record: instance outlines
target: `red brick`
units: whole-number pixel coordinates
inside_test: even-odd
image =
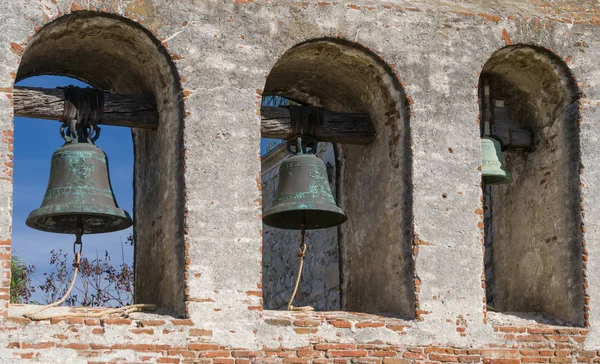
[[[57,324],[61,322],[67,322],[67,319],[65,318],[55,317],[50,319],[50,324],[55,325],[53,324]]]
[[[491,359],[488,361],[489,360],[484,360],[484,363],[489,364],[518,364],[520,363],[519,359]]]
[[[328,323],[337,328],[351,328],[352,326],[352,324],[350,322],[346,321],[331,321]]]
[[[137,328],[133,329],[130,329],[129,332],[131,332],[133,334],[154,334],[154,330],[152,329]]]
[[[433,353],[430,353],[429,355],[429,359],[434,361],[447,362],[458,362],[458,357],[456,356]]]
[[[397,331],[404,331],[411,328],[411,326],[407,325],[392,325],[388,324],[387,326],[386,324],[386,328],[390,330]]]
[[[521,360],[522,363],[543,363],[548,362],[549,359],[546,357],[522,357]]]
[[[317,327],[321,325],[321,322],[312,320],[295,320],[293,323],[294,326],[301,327]]]
[[[410,364],[410,361],[404,359],[392,358],[384,358],[383,360],[383,364]]]
[[[516,336],[516,340],[522,342],[539,342],[543,341],[543,336],[538,334],[534,335],[529,334],[527,335],[520,335]]]
[[[188,349],[191,350],[217,350],[219,349],[219,345],[215,344],[203,343],[189,343],[188,345]]]
[[[282,362],[285,363],[302,364],[306,364],[310,362],[310,359],[308,358],[284,358]]]
[[[577,351],[577,355],[581,357],[583,357],[592,358],[596,356],[596,351],[592,351],[580,350],[581,351]]]
[[[539,355],[544,356],[552,356],[554,355],[554,351],[552,350],[540,350],[539,353]]]
[[[538,355],[538,350],[530,349],[521,349],[520,352],[521,355],[526,356],[534,356]]]
[[[93,328],[91,331],[92,334],[101,335],[105,333],[104,328]]]
[[[295,327],[294,330],[297,334],[302,334],[300,335],[309,334],[315,334],[318,332],[318,328],[299,327]]]
[[[545,338],[548,340],[558,342],[568,342],[570,341],[568,336],[554,335],[545,335]]]
[[[459,362],[464,363],[476,363],[481,361],[481,357],[476,355],[459,355]]]
[[[77,350],[81,350],[90,349],[90,347],[88,344],[74,343],[67,343],[69,344],[64,344],[58,345],[62,348],[72,349]]]
[[[556,330],[555,329],[547,328],[530,328],[526,331],[531,334],[555,334],[556,332]]]
[[[381,322],[364,322],[355,324],[356,329],[369,328],[377,328],[385,326],[385,323]]]
[[[108,319],[103,319],[103,323],[106,325],[131,325],[132,321],[133,320],[128,319],[118,318],[106,318]]]
[[[448,354],[454,354],[454,349],[450,348],[431,347],[425,349],[425,353],[429,353]]]
[[[341,349],[354,349],[356,348],[356,344],[350,344],[334,343],[330,343],[328,344],[316,344],[315,346],[315,350],[322,350]]]
[[[194,324],[192,320],[188,319],[173,319],[175,320],[171,320],[171,323],[176,326],[194,326]]]
[[[101,349],[109,349],[110,347],[106,345],[101,344],[91,343],[90,345],[92,349],[96,350]]]
[[[208,350],[206,351],[202,351],[199,356],[201,357],[212,358],[224,357],[228,357],[230,356],[230,352],[229,351],[219,350]]]
[[[257,351],[239,350],[241,351],[233,351],[231,352],[231,356],[238,358],[244,358],[257,357],[261,356],[261,353]]]
[[[366,350],[328,350],[326,353],[327,357],[366,357],[368,353],[367,352]]]
[[[189,331],[189,335],[192,336],[212,336],[212,332],[211,330],[199,329],[190,329]]]
[[[570,356],[572,354],[571,350],[556,350],[554,353],[555,356],[561,357]]]
[[[427,359],[427,355],[425,354],[423,354],[406,352],[404,354],[403,352],[403,357],[408,359],[419,360],[425,360]]]
[[[167,352],[168,356],[181,356],[185,358],[195,358],[196,356],[196,352],[192,351],[182,350],[168,350]]]
[[[214,358],[213,361],[214,364],[233,364],[235,363],[235,359],[231,358]]]
[[[180,363],[180,359],[178,358],[171,358],[165,357],[161,357],[156,360],[157,363]]]
[[[297,351],[297,356],[300,357],[320,357],[322,353],[322,351],[315,350],[309,349],[300,349],[298,350]]]
[[[369,356],[380,357],[394,357],[398,354],[396,351],[382,350],[377,350],[375,351],[371,351],[369,354]]]
[[[82,317],[70,317],[67,319],[67,323],[70,324],[79,324],[83,325],[85,319]]]
[[[85,325],[90,326],[99,326],[101,324],[99,319],[85,319],[84,322]]]
[[[52,342],[42,342],[34,345],[33,348],[38,349],[45,349],[52,348],[56,346],[56,344]]]
[[[6,318],[5,322],[9,322],[14,323],[21,325],[27,325],[33,322],[30,319],[22,317],[9,317],[7,318]]]
[[[498,331],[506,333],[522,333],[526,332],[526,329],[522,327],[504,326],[500,326],[498,327],[494,327],[498,329]]]
[[[572,361],[573,361],[571,357],[551,357],[550,359],[550,363],[572,363]]]

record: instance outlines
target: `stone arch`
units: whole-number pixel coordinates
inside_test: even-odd
[[[135,273],[135,301],[156,304],[180,314],[184,314],[184,263],[184,225],[185,221],[183,127],[184,110],[178,73],[167,51],[151,33],[134,21],[112,14],[82,11],[69,14],[56,19],[42,27],[30,41],[24,51],[16,77],[17,81],[28,77],[47,74],[68,76],[79,79],[107,91],[125,94],[150,94],[155,97],[159,112],[159,125],[157,130],[132,129],[134,148],[134,230],[136,244],[134,257]]]
[[[280,95],[304,104],[324,107],[329,110],[370,114],[377,133],[376,141],[368,145],[335,145],[336,167],[337,202],[347,213],[348,221],[336,230],[339,249],[339,262],[332,259],[326,269],[339,265],[341,284],[341,309],[345,310],[378,313],[413,318],[415,309],[414,270],[412,255],[412,194],[409,113],[406,95],[397,77],[389,66],[371,51],[355,43],[342,40],[325,38],[308,41],[297,45],[287,51],[272,68],[265,85],[264,94]],[[263,274],[263,287],[269,278]]]
[[[490,306],[499,311],[534,312],[579,325],[584,323],[584,302],[580,200],[581,196],[579,175],[580,155],[578,118],[579,108],[579,95],[576,83],[567,65],[553,53],[543,48],[529,45],[514,45],[501,49],[492,55],[483,68],[479,86],[481,91],[484,79],[489,80],[491,93],[495,100],[491,104],[497,122],[502,122],[532,131],[533,145],[525,150],[507,149],[503,151],[506,167],[513,175],[514,181],[508,185],[484,186],[486,201],[485,229],[487,298]]]

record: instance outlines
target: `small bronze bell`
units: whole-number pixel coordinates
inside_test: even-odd
[[[315,145],[308,154],[303,153],[302,138],[298,138],[295,155],[282,162],[279,168],[279,182],[277,192],[271,208],[263,217],[263,222],[267,225],[282,229],[319,229],[339,225],[347,220],[345,212],[337,206],[334,199],[329,186],[326,167],[324,162],[314,154],[317,150]]]
[[[129,214],[118,207],[110,183],[107,158],[104,152],[89,139],[65,138],[67,142],[53,154],[48,185],[41,207],[31,212],[25,223],[32,228],[48,232],[71,234],[89,234],[110,232],[124,229],[132,226],[132,220]]]
[[[490,137],[489,123],[485,121],[484,128],[484,135],[481,139],[482,157],[482,174],[485,183],[489,185],[494,184],[504,184],[512,182],[512,175],[504,169],[500,142],[495,139]]]

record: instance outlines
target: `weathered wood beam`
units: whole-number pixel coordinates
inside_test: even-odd
[[[150,96],[140,95],[125,95],[105,93],[104,116],[102,124],[138,128],[155,129],[158,125],[158,114],[154,98]],[[323,126],[319,140],[326,142],[331,142],[353,144],[367,144],[375,140],[375,130],[368,115],[323,110]],[[14,112],[16,116],[55,120],[62,119],[64,104],[63,89],[50,89],[27,87],[14,87],[13,92]],[[262,107],[261,112],[261,136],[265,138],[284,139],[293,137],[290,113],[289,109],[281,107]]]
[[[104,110],[104,117],[102,124],[128,127],[152,129],[156,128],[158,124],[158,114],[155,101],[152,96],[140,95],[128,95],[105,93]],[[14,114],[18,116],[44,119],[57,120],[61,119],[63,114],[64,102],[63,90],[57,88],[51,89],[28,87],[14,87],[13,92]]]
[[[338,112],[323,110],[323,126],[319,137],[319,141],[352,144],[370,144],[375,138],[375,130],[369,116],[364,114],[359,114]],[[261,137],[266,138],[285,139],[293,137],[290,113],[289,109],[282,107],[261,107]]]

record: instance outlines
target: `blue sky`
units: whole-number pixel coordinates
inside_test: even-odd
[[[61,250],[70,254],[68,260],[72,260],[72,244],[75,236],[43,232],[29,228],[24,224],[30,212],[40,206],[48,183],[51,156],[64,142],[59,134],[60,123],[57,121],[15,117],[14,175],[12,245],[13,250],[26,264],[35,266],[37,270],[32,283],[37,284],[44,280],[43,273],[51,270],[49,259],[51,250]],[[133,146],[130,128],[101,125],[101,134],[96,143],[108,156],[110,163],[110,175],[113,188],[119,206],[127,211],[133,216]],[[113,264],[117,265],[124,261],[130,265],[133,261],[133,247],[125,244],[126,238],[131,233],[131,229],[112,233],[87,235],[83,236],[83,255],[93,259],[97,256],[102,256],[106,249],[110,254]],[[88,85],[73,78],[59,76],[37,76],[20,81],[16,85],[50,88],[71,85],[84,87]],[[261,139],[261,155],[266,154],[266,148],[270,140]],[[42,296],[38,293],[31,298],[40,300]]]
[[[69,260],[72,260],[72,244],[75,236],[43,232],[29,228],[24,224],[29,213],[40,206],[48,183],[51,156],[55,150],[62,146],[64,142],[59,133],[60,123],[56,121],[15,117],[14,124],[15,128],[13,206],[12,248],[27,265],[36,265],[37,271],[36,276],[43,280],[43,272],[49,270],[50,251],[61,249],[69,254]],[[127,211],[133,216],[132,206],[133,194],[133,146],[130,128],[101,125],[101,135],[95,144],[102,148],[109,158],[111,183],[119,206]],[[122,262],[122,254],[121,241],[125,242],[132,228],[118,232],[102,234],[83,235],[83,255],[93,259],[107,250],[112,258],[113,264],[117,265]],[[83,87],[88,85],[75,79],[59,76],[37,76],[20,81],[16,85],[50,88],[60,86],[73,85]],[[123,247],[125,263],[133,263],[133,248],[127,245]]]

